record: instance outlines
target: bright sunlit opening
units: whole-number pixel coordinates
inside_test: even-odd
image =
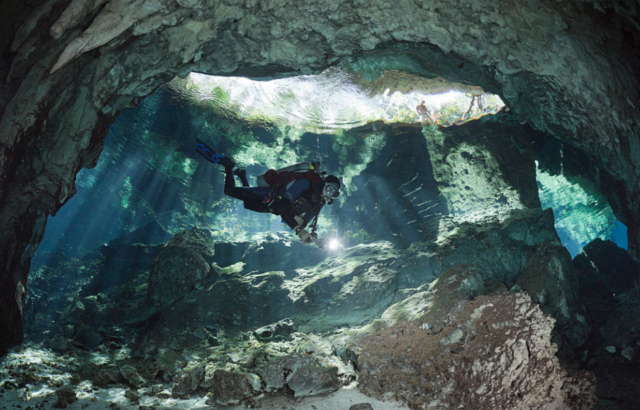
[[[173,80],[173,86],[196,104],[208,104],[215,109],[238,116],[249,122],[264,121],[318,133],[331,133],[360,126],[375,121],[412,123],[431,122],[443,126],[449,126],[464,123],[501,110],[506,106],[497,95],[486,93],[480,87],[449,83],[441,79],[437,81],[439,87],[430,89],[407,87],[405,83],[392,82],[382,88],[368,89],[369,83],[359,83],[348,73],[335,68],[318,75],[309,75],[266,81],[254,81],[244,78],[210,76],[192,72],[186,80]],[[423,101],[427,114],[419,114],[416,107]],[[415,80],[409,77],[405,82]]]

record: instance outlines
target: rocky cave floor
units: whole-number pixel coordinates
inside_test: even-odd
[[[318,249],[305,247],[283,235],[269,235],[259,242],[215,243],[207,231],[195,228],[181,232],[165,244],[146,245],[118,240],[75,258],[58,255],[35,260],[26,317],[28,341],[0,360],[0,408],[155,409],[175,408],[382,409],[424,409],[455,408],[463,402],[470,408],[638,409],[640,332],[639,266],[611,242],[593,241],[573,260],[556,238],[551,211],[521,210],[482,224],[461,224],[436,243],[415,243],[403,250],[386,240],[354,246],[329,255]]]

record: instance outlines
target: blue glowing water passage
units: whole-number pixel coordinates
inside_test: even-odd
[[[563,244],[574,258],[585,245],[597,238],[614,241],[620,248],[628,249],[626,226],[617,220],[606,199],[590,181],[585,178],[577,177],[567,177],[563,174],[553,175],[537,168],[537,179],[542,209],[552,208],[554,213],[556,230]]]

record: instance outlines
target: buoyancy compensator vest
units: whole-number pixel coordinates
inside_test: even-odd
[[[265,173],[257,176],[257,183],[258,187],[273,187],[282,185],[298,179],[305,178],[309,180],[313,183],[323,182],[324,180],[320,171],[320,163],[318,162],[311,163],[307,162],[302,162],[279,169],[278,170],[270,169]]]

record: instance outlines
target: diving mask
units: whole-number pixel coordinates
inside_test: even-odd
[[[339,189],[337,185],[337,184],[330,182],[325,184],[323,191],[323,196],[330,198],[335,198],[339,196]]]

